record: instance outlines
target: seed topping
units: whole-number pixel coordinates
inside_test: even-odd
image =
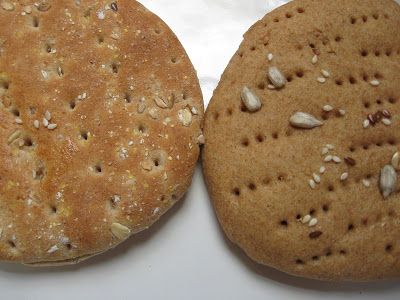
[[[323,124],[323,122],[322,122],[312,115],[307,113],[301,112],[296,112],[290,119],[290,123],[293,127],[306,129],[310,129],[324,125]]]

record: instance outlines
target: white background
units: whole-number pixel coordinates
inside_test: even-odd
[[[194,179],[194,183],[183,201],[176,206],[155,225],[151,229],[136,236],[115,249],[79,265],[61,268],[33,269],[17,265],[0,264],[0,299],[141,299],[275,299],[348,299],[400,299],[400,283],[395,281],[363,284],[335,284],[295,278],[265,267],[257,266],[225,239],[217,222],[204,185],[200,167],[198,167]],[[206,105],[218,81],[229,60],[238,47],[244,32],[257,20],[270,10],[288,1],[246,0],[142,0],[141,2],[166,21],[180,39],[198,72],[204,95]]]

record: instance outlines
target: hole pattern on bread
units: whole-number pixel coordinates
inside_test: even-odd
[[[0,130],[2,161],[0,174],[0,260],[28,263],[55,262],[60,264],[99,253],[115,246],[133,234],[149,227],[177,201],[182,197],[189,184],[198,158],[203,110],[201,93],[195,71],[180,43],[165,23],[137,2],[132,0],[106,1],[15,1],[1,0],[0,8],[0,116],[4,124]],[[9,241],[13,241],[15,247],[10,247]]]
[[[321,279],[366,279],[399,276],[399,267],[392,264],[384,248],[397,238],[398,226],[393,217],[387,218],[388,211],[399,214],[399,184],[385,199],[380,175],[381,169],[391,163],[392,156],[399,150],[399,84],[398,53],[400,42],[394,28],[400,27],[400,8],[391,1],[377,2],[370,0],[336,3],[304,0],[291,2],[262,19],[245,34],[243,42],[224,73],[209,105],[205,126],[204,172],[217,215],[228,237],[255,260],[293,274]],[[252,91],[261,101],[260,110],[249,111],[241,96],[244,86]],[[285,85],[276,86],[268,75],[271,67],[277,68],[287,81]],[[375,249],[381,249],[376,254],[383,263],[377,267],[367,254]],[[398,254],[399,248],[393,245],[392,255]],[[225,113],[230,106],[234,110],[232,115]],[[296,10],[300,7],[305,9],[301,16]],[[362,240],[372,240],[374,244],[366,244]],[[255,189],[249,189],[249,183],[254,183]]]

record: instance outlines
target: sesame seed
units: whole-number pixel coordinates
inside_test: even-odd
[[[322,69],[321,72],[321,73],[325,78],[329,78],[330,76],[330,72],[326,70]]]
[[[326,170],[326,167],[322,166],[321,166],[319,170],[320,174],[324,174]]]
[[[317,225],[318,221],[316,218],[312,218],[309,223],[309,227],[312,227]]]
[[[301,220],[302,223],[304,224],[309,223],[312,218],[311,215],[308,215],[304,216]]]
[[[365,187],[370,187],[371,184],[369,180],[365,179],[363,179],[362,182]]]
[[[40,125],[40,124],[39,120],[34,120],[34,122],[33,123],[35,128],[39,129]]]
[[[268,89],[273,90],[275,90],[276,89],[274,85],[270,84],[268,84]]]
[[[309,186],[312,188],[310,189],[315,189],[316,187],[316,182],[312,179],[309,180]]]
[[[316,64],[318,61],[318,56],[316,55],[314,55],[311,61],[312,61],[312,64]]]
[[[390,126],[392,124],[391,120],[387,118],[383,118],[382,121],[382,123],[386,125],[386,126]]]
[[[21,118],[15,118],[15,122],[18,124],[22,124],[23,122]]]
[[[331,162],[333,160],[333,156],[332,155],[328,155],[324,158],[324,162]]]
[[[111,9],[116,12],[118,11],[118,7],[116,2],[112,2],[110,5]]]
[[[346,115],[346,111],[343,109],[339,109],[339,114],[342,116]]]
[[[340,178],[341,181],[344,181],[348,179],[349,175],[346,171],[345,173],[342,174]]]
[[[370,81],[370,84],[373,86],[379,86],[380,85],[380,81],[378,80],[374,80]]]
[[[42,122],[44,126],[44,127],[48,127],[49,123],[47,119],[45,118],[44,117]]]
[[[367,119],[363,121],[363,128],[368,128],[370,125],[370,121]]]
[[[400,156],[399,152],[396,152],[393,156],[391,162],[392,166],[396,169],[400,168],[399,167],[400,161]]]
[[[321,177],[318,175],[314,173],[313,175],[313,179],[315,182],[315,183],[319,184],[321,181]]]
[[[334,150],[335,147],[333,147],[335,146],[331,144],[327,144],[326,147],[330,150]]]
[[[49,122],[51,119],[51,113],[48,111],[46,111],[45,114],[45,120],[46,118]]]
[[[46,127],[50,130],[54,130],[53,129],[57,128],[57,124],[50,124]]]
[[[328,154],[329,150],[327,147],[324,147],[322,150],[322,155],[324,155]]]
[[[274,56],[272,55],[274,54],[270,53],[267,55],[268,61],[272,61]]]
[[[325,83],[326,82],[326,78],[322,77],[318,77],[317,80],[319,83]]]
[[[383,116],[384,117],[390,119],[391,117],[391,113],[387,110],[386,109],[381,112]]]
[[[324,107],[323,105],[323,110],[326,112],[331,112],[334,108],[330,105],[325,105]]]
[[[335,163],[341,163],[342,162],[341,158],[340,158],[337,156],[333,156],[332,159]]]

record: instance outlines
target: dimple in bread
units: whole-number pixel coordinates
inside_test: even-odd
[[[0,260],[39,265],[74,263],[116,246],[133,234],[149,227],[177,201],[182,197],[189,185],[198,156],[203,110],[202,97],[195,71],[181,44],[165,23],[136,1],[8,1],[0,0],[0,115],[2,122],[0,130]]]
[[[227,236],[255,261],[294,275],[325,280],[367,280],[400,277],[400,196],[399,191],[400,91],[400,6],[393,1],[360,1],[296,0],[268,14],[246,33],[243,42],[224,73],[207,110],[204,129],[205,145],[203,161],[205,178],[220,223]]]

